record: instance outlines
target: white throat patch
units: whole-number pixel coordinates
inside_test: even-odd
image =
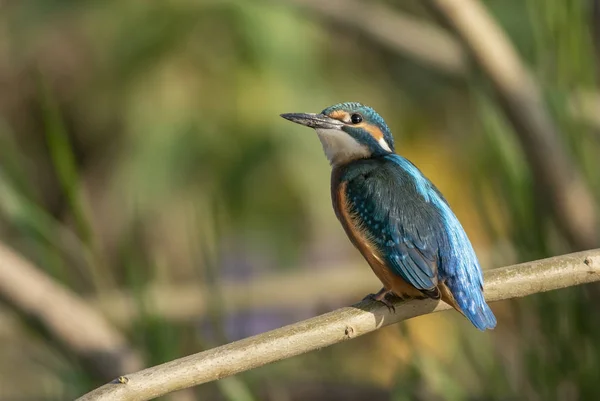
[[[349,135],[341,130],[331,129],[315,129],[321,142],[325,153],[330,162],[331,165],[336,165],[343,164],[350,161],[370,157],[371,153],[367,146],[361,144]]]

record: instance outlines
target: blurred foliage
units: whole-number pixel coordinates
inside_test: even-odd
[[[209,314],[181,323],[159,314],[141,295],[150,284],[206,283],[217,289],[226,281],[253,281],[305,263],[323,269],[337,261],[360,260],[334,219],[329,200],[329,169],[315,136],[278,118],[280,112],[317,111],[335,102],[356,100],[375,106],[395,132],[398,151],[415,162],[443,191],[465,226],[486,268],[568,252],[510,124],[506,121],[484,77],[477,73],[465,79],[440,75],[358,33],[295,7],[292,1],[96,1],[41,0],[0,2],[0,237],[85,298],[117,290],[134,297],[139,314],[124,330],[132,342],[144,352],[147,364],[155,364],[288,323],[361,298],[364,294],[313,310],[299,303],[296,311],[227,313],[223,297],[208,298]],[[600,374],[600,320],[595,306],[600,298],[597,285],[549,293],[494,306],[500,325],[493,333],[479,334],[457,314],[426,316],[359,339],[194,389],[197,399],[236,400],[368,399],[419,400],[583,400],[598,397],[597,378]],[[489,0],[485,3],[536,75],[568,150],[600,198],[599,131],[569,113],[573,94],[596,91],[597,72],[591,0]],[[28,332],[19,327],[17,333],[1,333],[15,347],[0,354],[0,398],[66,399],[99,384],[66,350],[59,350],[32,327]],[[389,1],[390,9],[436,23],[419,1]]]

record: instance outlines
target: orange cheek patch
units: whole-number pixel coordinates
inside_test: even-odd
[[[361,124],[356,125],[359,126],[365,130],[378,141],[384,138],[384,135],[382,131],[378,127],[374,125],[366,124],[361,123]]]
[[[330,117],[337,120],[342,121],[347,121],[349,120],[349,116],[348,113],[342,110],[336,110],[338,111],[334,111],[328,116]]]

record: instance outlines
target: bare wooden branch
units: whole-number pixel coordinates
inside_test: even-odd
[[[429,313],[449,309],[448,305],[429,300],[414,300],[396,304],[396,314],[390,314],[386,307],[378,303],[363,302],[294,324],[156,366],[122,377],[79,398],[78,401],[105,400],[148,400],[181,389],[223,378],[277,361],[331,345],[366,334],[384,326]],[[489,271],[486,275],[485,295],[488,301],[505,300],[600,280],[600,249],[560,256]],[[474,330],[472,335],[482,335]]]
[[[369,269],[365,269],[363,263],[344,263],[339,265],[318,266],[316,268],[299,267],[290,272],[273,274],[263,277],[255,277],[248,281],[240,282],[223,281],[219,286],[218,293],[223,300],[222,311],[227,312],[237,312],[271,307],[292,309],[301,305],[303,309],[310,310],[321,305],[339,304],[371,291],[380,283]],[[215,288],[196,282],[172,284],[153,284],[136,296],[141,298],[143,303],[153,306],[153,314],[172,321],[185,321],[206,315],[209,306],[207,301],[217,295]],[[136,319],[140,313],[138,303],[130,292],[114,290],[102,293],[88,299],[89,303],[120,326],[126,326]]]
[[[292,3],[324,17],[338,24],[350,27],[359,31],[372,40],[392,50],[406,55],[431,68],[449,75],[464,75],[468,71],[467,64],[467,56],[461,44],[443,30],[429,23],[394,10],[387,6],[378,2],[368,2],[353,0],[287,0]]]
[[[428,0],[431,7],[449,22],[463,42],[465,47],[443,30],[428,23],[406,15],[380,3],[369,3],[353,0],[288,0],[291,2],[334,21],[362,32],[371,39],[396,52],[408,56],[426,66],[449,75],[464,77],[469,73],[466,49],[495,87],[507,116],[512,123],[536,178],[550,201],[558,224],[576,250],[587,249],[598,246],[600,236],[594,198],[580,173],[566,151],[556,127],[544,104],[542,95],[534,79],[501,29],[478,0]],[[577,119],[582,114],[573,112],[572,116]],[[352,12],[340,12],[340,10],[352,10]]]
[[[41,323],[48,333],[64,347],[75,354],[103,380],[109,380],[118,372],[125,372],[143,368],[141,357],[128,344],[124,336],[113,327],[95,310],[73,293],[55,281],[18,254],[4,245],[0,243],[0,298],[4,299],[19,312]]]
[[[429,0],[429,4],[446,19],[463,41],[477,63],[493,84],[507,116],[514,126],[535,176],[548,196],[559,226],[576,249],[588,249],[598,246],[599,237],[598,228],[598,218],[594,199],[586,183],[567,152],[556,127],[547,111],[540,91],[533,77],[502,30],[478,0]]]

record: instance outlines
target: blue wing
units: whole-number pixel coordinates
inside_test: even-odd
[[[390,269],[411,285],[420,290],[428,291],[436,288],[438,281],[438,263],[439,239],[443,237],[441,224],[437,223],[439,213],[432,204],[424,201],[412,179],[407,172],[393,165],[386,168],[378,168],[350,179],[346,186],[346,199],[351,213],[376,247]]]
[[[496,320],[485,302],[482,291],[482,274],[473,248],[458,220],[441,194],[429,180],[409,161],[395,154],[376,160],[365,160],[348,170],[342,179],[346,182],[346,199],[350,212],[375,246],[391,271],[416,288],[433,297],[440,297],[437,288],[440,280],[450,289],[461,311],[480,329],[495,327]]]

